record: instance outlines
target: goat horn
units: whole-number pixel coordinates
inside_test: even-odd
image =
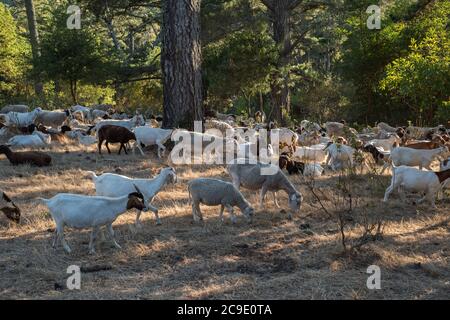
[[[142,194],[142,193],[139,189],[135,184],[133,184],[135,188],[138,193]]]

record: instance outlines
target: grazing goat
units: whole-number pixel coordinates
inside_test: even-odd
[[[20,221],[21,212],[20,210],[10,198],[1,190],[0,191],[0,211],[2,211],[8,219],[15,222],[15,223],[19,223]]]
[[[420,149],[414,149],[406,147],[397,147],[392,150],[389,158],[394,166],[419,166],[419,169],[425,168],[431,171],[431,164],[435,159],[446,156],[448,152],[448,147],[443,147],[439,148],[430,150]],[[390,164],[386,162],[381,173],[383,173]]]
[[[125,144],[129,143],[130,140],[136,140],[135,134],[126,128],[124,127],[112,125],[104,125],[97,131],[98,137],[98,150],[101,155],[101,148],[103,141],[107,141],[105,144],[109,154],[111,153],[108,143],[120,143],[120,146],[118,154],[120,154],[123,147],[125,154],[128,154],[126,148]]]
[[[152,179],[135,179],[120,175],[110,173],[106,173],[98,177],[94,172],[88,171],[95,185],[97,195],[113,197],[121,196],[129,193],[134,190],[136,185],[141,191],[144,197],[145,206],[150,210],[154,212],[158,226],[161,222],[158,213],[158,209],[150,204],[154,198],[163,187],[169,183],[175,183],[177,180],[176,172],[172,167],[168,167],[161,170],[158,176],[157,176]],[[135,223],[138,228],[140,225],[140,218],[141,212],[138,212]]]
[[[431,204],[433,208],[436,208],[435,201],[437,193],[441,188],[445,181],[450,178],[450,169],[441,172],[425,171],[419,170],[419,169],[406,166],[395,167],[394,165],[391,185],[386,190],[383,202],[387,202],[390,195],[395,188],[401,196],[403,201],[405,201],[403,190],[414,192],[424,193],[426,195],[417,202],[419,203],[428,200]]]
[[[11,151],[9,147],[2,145],[0,148],[0,154],[5,154],[8,159],[12,165],[29,164],[41,167],[42,166],[48,166],[51,164],[52,158],[48,155],[42,152],[33,151],[19,152],[15,152]]]
[[[222,205],[219,217],[223,222],[223,216],[224,208],[227,208],[230,214],[232,223],[236,223],[233,206],[237,206],[250,223],[253,217],[254,211],[250,204],[244,197],[240,191],[231,183],[216,179],[204,178],[199,178],[193,180],[188,183],[189,200],[192,201],[192,210],[194,221],[203,220],[203,218],[199,204],[201,203],[210,206]]]
[[[135,148],[138,148],[142,155],[145,155],[142,149],[142,145],[145,146],[158,145],[158,157],[161,158],[161,152],[164,152],[166,148],[163,144],[171,137],[173,130],[169,129],[153,128],[145,126],[139,126],[141,127],[136,127],[133,131],[136,137],[136,141],[132,151],[135,152]]]
[[[91,196],[63,193],[58,194],[50,199],[38,198],[47,205],[56,224],[56,232],[52,247],[56,246],[57,240],[61,241],[65,251],[70,254],[71,250],[64,238],[64,226],[80,229],[87,228],[92,228],[91,236],[89,246],[89,254],[95,253],[94,243],[101,226],[107,226],[108,232],[115,247],[119,249],[121,248],[114,238],[114,232],[112,228],[112,223],[116,220],[118,216],[133,208],[146,211],[147,209],[143,201],[143,196],[136,187],[137,191],[120,197],[115,198],[99,196]]]
[[[354,154],[356,150],[351,147],[346,145],[333,143],[329,143],[325,150],[328,150],[328,156],[326,161],[326,165],[330,164],[331,160],[331,167],[333,171],[346,168],[347,162],[351,168],[354,164]]]
[[[234,185],[238,190],[240,186],[252,190],[260,190],[260,208],[264,209],[264,201],[267,191],[272,191],[273,193],[275,206],[279,207],[277,199],[277,191],[282,190],[288,194],[289,200],[289,207],[294,213],[299,211],[303,198],[301,194],[297,191],[292,183],[288,179],[284,173],[276,166],[269,164],[264,164],[260,163],[254,164],[245,164],[245,160],[246,159],[237,159],[237,162],[227,165],[227,169],[232,179]],[[263,170],[263,168],[268,169],[272,174],[265,175]],[[287,217],[292,220],[292,213],[290,212]],[[242,161],[244,164],[240,164]]]

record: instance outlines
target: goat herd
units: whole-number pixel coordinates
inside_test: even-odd
[[[322,175],[325,169],[335,172],[360,166],[376,171],[380,165],[382,174],[387,168],[392,167],[392,181],[385,194],[384,201],[388,200],[391,193],[396,189],[405,200],[404,190],[425,195],[418,202],[426,200],[435,208],[435,199],[440,191],[447,186],[450,176],[449,150],[450,144],[449,130],[442,125],[432,128],[408,126],[404,127],[392,127],[385,123],[379,123],[374,127],[366,127],[359,132],[343,122],[328,122],[322,125],[304,119],[297,128],[275,128],[274,123],[266,123],[262,112],[257,112],[253,119],[207,111],[204,123],[205,129],[212,129],[219,133],[234,132],[233,138],[220,138],[226,144],[231,142],[238,151],[252,149],[254,143],[247,140],[250,131],[256,136],[262,128],[279,135],[279,147],[275,148],[269,143],[262,154],[258,144],[259,159],[277,159],[278,166],[262,161],[255,164],[233,162],[226,165],[232,183],[217,179],[205,178],[194,179],[188,183],[189,198],[192,203],[192,213],[195,221],[203,219],[199,204],[211,206],[221,206],[220,215],[221,220],[225,209],[229,212],[232,222],[237,222],[233,207],[238,207],[250,223],[255,210],[239,191],[240,187],[260,192],[259,205],[263,209],[266,192],[272,192],[275,206],[279,207],[277,192],[284,191],[288,194],[289,218],[300,209],[303,197],[284,173],[283,168],[290,174],[300,174],[314,178]],[[79,144],[85,146],[97,144],[99,153],[104,141],[110,154],[109,143],[120,143],[119,154],[123,150],[127,155],[131,140],[133,152],[136,148],[144,155],[143,146],[157,146],[157,156],[162,158],[169,139],[177,132],[181,131],[202,137],[215,135],[178,129],[174,130],[160,128],[162,118],[151,115],[136,114],[132,118],[124,113],[117,113],[109,106],[100,105],[90,108],[78,105],[62,111],[49,111],[37,108],[32,111],[25,105],[9,105],[0,110],[0,138],[8,142],[0,147],[0,154],[4,154],[12,165],[28,164],[38,166],[48,166],[52,164],[51,155],[35,149],[50,148],[52,144]],[[161,224],[157,209],[151,202],[164,185],[177,182],[177,176],[173,167],[165,167],[154,179],[136,179],[112,173],[105,173],[99,176],[90,171],[86,172],[95,184],[96,196],[60,193],[49,199],[38,198],[48,206],[50,213],[56,224],[56,230],[53,246],[60,240],[66,252],[72,252],[64,237],[64,227],[80,228],[92,228],[88,252],[95,253],[95,242],[101,227],[105,226],[115,247],[120,248],[114,237],[112,225],[118,216],[132,209],[137,209],[136,226],[140,226],[140,212],[152,211],[155,215],[157,224]],[[10,220],[20,223],[20,208],[1,190],[0,208]],[[439,171],[433,171],[431,165],[439,159]],[[10,149],[28,148],[34,151],[14,151]],[[271,169],[273,174],[262,174],[264,169]],[[282,152],[279,157],[274,154],[274,148]],[[246,131],[245,137],[239,134]]]

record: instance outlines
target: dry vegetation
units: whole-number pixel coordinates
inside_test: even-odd
[[[114,249],[108,241],[102,242],[96,256],[87,254],[88,231],[73,231],[66,228],[66,238],[74,251],[71,255],[65,254],[61,246],[53,250],[51,243],[54,224],[44,205],[34,199],[38,197],[50,197],[59,192],[94,193],[93,184],[83,171],[115,172],[136,177],[152,177],[165,165],[152,156],[98,155],[91,148],[87,154],[83,148],[59,147],[50,151],[55,160],[53,167],[42,169],[25,166],[13,167],[0,155],[0,188],[6,191],[22,209],[23,218],[20,225],[11,224],[0,216],[0,298],[7,299],[269,299],[444,299],[450,297],[449,240],[449,198],[438,202],[438,210],[432,211],[427,204],[418,206],[402,204],[395,195],[387,206],[380,201],[390,178],[386,176],[372,180],[369,174],[354,180],[359,199],[358,206],[373,215],[383,216],[384,230],[382,238],[368,243],[349,254],[343,254],[339,226],[333,214],[333,206],[326,192],[331,193],[336,182],[336,176],[326,175],[316,182],[320,188],[319,197],[332,216],[325,212],[300,177],[290,177],[305,196],[305,201],[300,214],[291,221],[268,200],[266,211],[257,210],[254,223],[249,226],[240,215],[237,225],[232,225],[228,218],[223,225],[218,219],[218,207],[202,207],[205,217],[205,223],[194,223],[186,192],[186,182],[193,178],[203,176],[230,179],[222,166],[175,167],[180,178],[178,184],[166,187],[156,199],[163,225],[157,227],[152,212],[142,215],[143,228],[136,230],[133,225],[135,214],[130,212],[120,217],[114,225],[118,242],[123,246],[122,250]],[[82,274],[82,290],[61,289],[59,285],[65,286],[67,267],[72,264],[83,266],[109,265],[112,269]],[[368,290],[366,268],[373,263],[381,267],[382,290]],[[350,240],[360,236],[363,228],[348,218],[345,231]],[[258,198],[256,193],[244,191],[244,195],[255,205]],[[280,205],[286,205],[287,197],[283,193]]]

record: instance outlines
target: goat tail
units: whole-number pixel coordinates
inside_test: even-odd
[[[91,171],[86,171],[86,172],[90,178],[94,181],[98,178],[98,177],[95,172]]]

